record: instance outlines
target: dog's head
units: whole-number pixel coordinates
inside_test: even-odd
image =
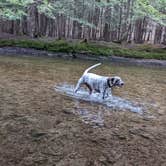
[[[120,77],[116,76],[114,77],[112,77],[108,78],[108,83],[109,87],[113,87],[116,86],[121,87],[125,84],[124,83]]]

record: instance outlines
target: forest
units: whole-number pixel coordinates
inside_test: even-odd
[[[166,0],[0,0],[0,166],[166,166]]]
[[[128,43],[135,43],[166,44],[166,0],[0,0],[0,33],[7,33],[19,36],[29,36],[32,38],[51,37],[57,39],[81,39],[112,42],[119,43],[127,42]]]

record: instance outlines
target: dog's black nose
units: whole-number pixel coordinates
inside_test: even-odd
[[[125,83],[121,83],[121,86],[125,85],[123,84]]]

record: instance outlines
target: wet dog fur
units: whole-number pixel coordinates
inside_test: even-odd
[[[100,65],[101,65],[101,63],[97,63],[99,64],[96,64],[92,66],[85,70],[85,71],[81,77],[78,81],[78,82],[75,88],[74,92],[77,93],[77,92],[81,86],[82,84],[86,85],[89,90],[89,92],[91,95],[93,91],[95,91],[102,94],[102,98],[104,99],[106,95],[107,93],[108,95],[108,89],[116,86],[121,87],[125,84],[124,83],[120,77],[118,76],[111,77],[101,76],[93,73],[89,73],[90,70]]]

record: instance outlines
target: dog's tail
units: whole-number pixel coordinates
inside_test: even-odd
[[[90,67],[84,71],[83,75],[87,73],[92,69],[100,65],[101,65],[101,63],[97,63],[99,64],[96,64]]]

